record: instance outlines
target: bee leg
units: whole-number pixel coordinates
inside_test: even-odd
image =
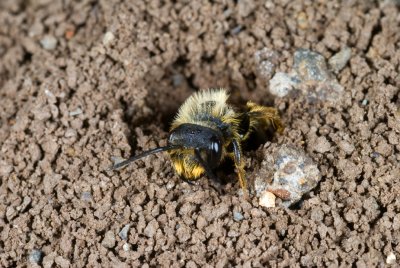
[[[242,154],[239,142],[235,139],[232,141],[233,147],[233,159],[235,166],[236,167],[240,185],[243,191],[244,198],[248,200],[249,195],[248,190],[247,181],[245,177],[244,163],[242,160]]]
[[[205,162],[201,156],[200,151],[199,149],[195,149],[194,152],[195,152],[195,156],[200,165],[203,167],[206,173],[206,174],[211,180],[213,182],[212,187],[220,194],[222,194],[221,184],[222,186],[221,180],[217,177],[209,166],[206,161]]]
[[[283,133],[284,127],[278,112],[276,108],[258,105],[252,102],[247,103],[248,112],[245,113],[249,119],[249,131],[244,135],[243,140],[246,140],[249,136],[251,132],[251,129],[255,129],[261,123],[265,123],[270,124],[276,129],[278,133]]]

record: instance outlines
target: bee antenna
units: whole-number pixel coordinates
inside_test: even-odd
[[[168,151],[174,149],[180,148],[179,146],[169,145],[162,147],[158,147],[141,153],[141,154],[131,157],[123,161],[116,164],[115,164],[106,170],[108,171],[111,170],[115,170],[125,166],[137,160],[152,154],[155,154],[161,152]]]

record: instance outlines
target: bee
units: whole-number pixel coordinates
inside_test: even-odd
[[[264,126],[273,126],[278,132],[282,132],[283,125],[276,109],[259,105],[249,101],[246,105],[245,111],[239,112],[227,103],[229,95],[225,89],[209,89],[196,92],[183,103],[171,125],[167,145],[149,150],[114,165],[110,169],[118,169],[149,155],[165,151],[169,153],[175,171],[183,180],[189,183],[199,179],[202,175],[206,175],[215,182],[220,182],[214,172],[224,159],[229,158],[233,160],[240,185],[246,198],[248,197],[248,187],[244,167],[244,161],[242,151],[242,143],[248,139],[251,133]]]

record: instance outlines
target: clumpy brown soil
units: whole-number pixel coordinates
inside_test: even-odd
[[[400,258],[400,75],[400,9],[396,1],[281,1],[271,2],[251,0],[229,1],[79,1],[22,1],[4,0],[0,5],[0,267],[28,265],[50,267],[117,266],[171,266],[175,267],[280,266],[385,266],[389,255]],[[218,195],[205,178],[193,187],[176,177],[165,153],[149,157],[117,172],[105,172],[113,156],[127,157],[146,149],[165,144],[169,123],[181,103],[197,89],[223,86],[231,90],[233,103],[242,103],[249,100],[278,107],[286,127],[285,131],[271,140],[273,144],[291,144],[304,149],[317,164],[322,174],[322,182],[293,209],[259,207],[257,197],[247,202],[238,195],[238,184],[232,171],[226,173],[229,179],[223,195]],[[316,51],[328,58],[345,46],[352,48],[352,59],[337,77],[344,90],[343,100],[334,105],[323,102],[308,104],[300,97],[273,99],[267,93],[269,77],[260,72],[254,54],[265,47],[278,53],[276,71],[286,72],[291,69],[293,52],[300,47]],[[266,145],[246,153],[248,177],[252,178],[263,172],[261,162],[272,146]],[[131,224],[127,234],[118,234],[127,224]]]

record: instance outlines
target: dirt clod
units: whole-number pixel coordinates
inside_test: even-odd
[[[104,238],[102,242],[102,245],[107,248],[114,248],[116,242],[115,235],[113,231],[107,231],[104,236]]]

